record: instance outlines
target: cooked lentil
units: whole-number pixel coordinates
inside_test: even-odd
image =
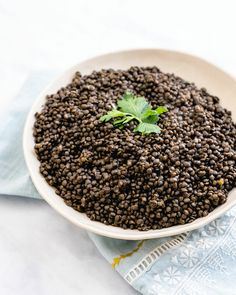
[[[36,121],[34,125],[35,151],[40,162],[40,171],[48,183],[55,188],[56,193],[70,206],[80,212],[86,213],[89,218],[108,225],[141,230],[158,229],[191,222],[200,217],[204,216],[226,201],[228,192],[236,185],[236,126],[232,121],[231,112],[220,106],[218,97],[211,95],[203,88],[199,89],[194,85],[172,74],[163,73],[156,67],[132,67],[127,70],[106,70],[96,71],[83,76],[77,71],[71,83],[54,94],[48,95],[41,111],[35,114]],[[160,105],[168,106],[169,112],[162,115],[159,124],[162,129],[162,133],[144,136],[132,131],[136,123],[132,121],[122,130],[116,128],[110,123],[102,123],[98,119],[111,109],[128,89],[136,95],[144,96],[154,108]]]

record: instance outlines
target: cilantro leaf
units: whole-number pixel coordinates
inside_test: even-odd
[[[168,109],[164,106],[160,106],[155,110],[158,115],[159,115],[168,111]]]
[[[145,99],[144,97],[137,97],[133,95],[134,94],[128,92],[124,95],[123,99],[118,101],[117,104],[121,111],[127,113],[129,113],[137,117],[140,117],[144,111],[145,112],[149,107],[149,105],[148,103]]]
[[[113,122],[115,126],[116,125],[125,124],[134,119],[133,118],[132,116],[127,116],[129,117],[123,117],[122,119],[116,120]]]
[[[139,123],[137,127],[133,131],[140,132],[143,134],[158,133],[162,132],[161,131],[160,127],[154,124],[146,123],[142,123],[144,122],[140,123]]]
[[[145,98],[140,96],[136,96],[130,92],[126,92],[122,98],[122,99],[117,102],[117,107],[115,107],[105,115],[100,118],[100,122],[107,122],[113,119],[113,124],[119,128],[123,128],[125,124],[126,124],[132,120],[138,121],[138,126],[132,131],[139,132],[143,134],[158,133],[161,131],[160,127],[155,124],[158,122],[160,114],[167,112],[169,110],[164,106],[160,106],[156,109],[152,109],[151,105],[147,102]]]
[[[149,109],[142,115],[141,119],[143,123],[144,122],[154,124],[158,122],[159,118],[159,116],[157,116],[157,112],[155,110]]]
[[[118,109],[114,109],[110,111],[105,115],[100,118],[101,123],[102,122],[104,121],[106,122],[112,119],[113,118],[125,116],[125,114],[124,113],[117,110]]]
[[[156,124],[158,122],[159,118],[157,115],[152,115],[144,118],[142,118],[142,122],[153,124]]]

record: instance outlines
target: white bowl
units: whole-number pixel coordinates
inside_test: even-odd
[[[77,70],[86,75],[94,70],[99,70],[103,68],[126,69],[132,66],[156,66],[165,72],[172,72],[184,78],[188,81],[193,81],[200,87],[205,87],[210,93],[220,97],[222,105],[232,111],[234,121],[236,121],[236,82],[232,77],[213,65],[199,58],[183,53],[165,50],[153,49],[144,49],[142,50],[133,50],[110,53],[90,59],[76,65],[65,72],[48,86],[39,96],[36,100],[29,113],[26,121],[23,138],[23,144],[25,159],[33,182],[40,195],[58,212],[76,225],[97,234],[113,238],[132,240],[148,239],[174,235],[192,230],[201,227],[215,219],[224,213],[236,204],[236,189],[231,191],[225,204],[218,207],[206,217],[200,218],[189,224],[174,226],[158,230],[151,230],[143,232],[136,230],[126,230],[117,227],[105,225],[98,222],[92,221],[84,214],[76,211],[64,203],[63,199],[56,195],[53,188],[49,186],[39,171],[39,163],[34,152],[34,139],[32,133],[34,121],[35,121],[34,114],[40,110],[45,101],[45,95],[54,93],[60,88],[68,84]]]

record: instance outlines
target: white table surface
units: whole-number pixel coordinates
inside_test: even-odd
[[[144,47],[154,47],[174,49],[196,54],[214,63],[236,76],[236,40],[235,35],[236,27],[235,8],[235,0],[214,1],[208,0],[188,1],[190,0],[168,1],[150,0],[146,1],[130,0],[72,0],[43,0],[39,1],[25,0],[0,0],[0,104],[1,110],[12,99],[33,70],[60,68],[64,69],[87,57],[117,49]],[[2,196],[0,200],[0,295],[56,295],[100,294],[104,295],[137,294],[110,266],[99,253],[84,231],[69,223],[48,206],[44,201]]]

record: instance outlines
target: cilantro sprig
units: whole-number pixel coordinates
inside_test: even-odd
[[[123,128],[125,124],[126,124],[132,120],[137,120],[138,124],[133,131],[142,133],[143,135],[153,133],[160,133],[161,131],[160,126],[156,125],[159,120],[159,116],[163,113],[167,112],[169,110],[164,106],[160,106],[154,110],[144,97],[136,96],[130,92],[126,92],[123,96],[122,99],[117,102],[117,106],[113,106],[115,107],[105,115],[100,118],[100,122],[107,122],[113,119],[113,124],[119,128]]]

